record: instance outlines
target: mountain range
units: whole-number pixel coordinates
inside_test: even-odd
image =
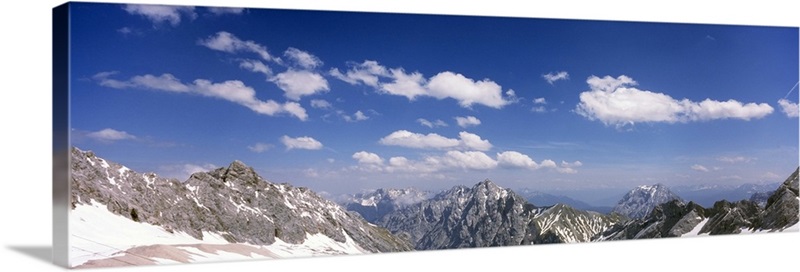
[[[164,235],[178,235],[187,236],[202,244],[208,239],[221,238],[222,243],[251,246],[255,250],[270,250],[262,246],[285,245],[280,249],[292,251],[293,247],[302,248],[296,256],[406,251],[411,249],[409,244],[381,228],[367,222],[357,214],[347,211],[337,204],[321,197],[307,188],[269,182],[260,176],[250,167],[239,161],[234,161],[230,165],[207,172],[194,173],[185,181],[161,178],[152,173],[138,173],[122,165],[97,157],[94,153],[73,148],[71,152],[71,203],[73,212],[70,219],[71,233],[82,233],[86,236],[81,239],[120,250],[110,256],[125,255],[130,249],[144,245],[152,246],[147,241],[153,237],[137,237],[135,244],[119,244],[114,237],[99,236],[83,230],[96,227],[84,223],[96,213],[107,213],[126,218],[132,223],[141,223],[159,228],[164,231]],[[70,259],[88,255],[84,248],[72,247]],[[98,260],[83,260],[89,262],[72,262],[72,265],[92,265]],[[87,213],[82,212],[89,207],[103,207]],[[326,241],[316,246],[312,243]]]
[[[681,198],[661,184],[639,186],[626,193],[609,214],[588,210],[560,202],[549,205],[535,204],[513,190],[500,187],[488,178],[469,187],[460,185],[435,194],[414,189],[380,189],[354,195],[339,203],[325,199],[308,188],[273,183],[263,178],[240,160],[210,171],[193,173],[186,181],[164,178],[152,173],[139,173],[124,166],[96,156],[93,152],[72,148],[70,162],[71,169],[70,265],[80,267],[95,267],[310,256],[541,244],[765,232],[797,231],[800,201],[798,197],[798,169],[768,195],[753,195],[754,200],[720,200],[708,207]],[[534,192],[526,192],[529,198],[537,199]]]

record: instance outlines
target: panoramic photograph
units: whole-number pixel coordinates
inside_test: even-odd
[[[303,257],[666,238],[799,232],[798,164],[799,30],[793,27],[607,21],[133,4],[69,3],[69,165],[68,266],[82,268],[274,259]]]

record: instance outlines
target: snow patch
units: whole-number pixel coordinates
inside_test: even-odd
[[[702,236],[706,236],[710,235],[708,233],[704,233],[700,234],[700,230],[704,227],[709,220],[707,217],[700,222],[690,231],[680,236],[681,237],[687,237]]]

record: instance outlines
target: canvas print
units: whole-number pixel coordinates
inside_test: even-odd
[[[798,27],[630,22],[217,7],[89,3],[68,3],[54,9],[54,49],[54,63],[69,70],[55,76],[54,97],[62,97],[63,117],[67,149],[60,162],[67,165],[66,223],[54,225],[56,233],[63,233],[66,266],[80,268],[192,263],[568,243],[599,243],[603,241],[798,232]]]

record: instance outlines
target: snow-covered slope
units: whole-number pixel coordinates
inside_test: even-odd
[[[404,251],[412,249],[407,242],[394,236],[386,230],[364,221],[360,216],[349,213],[340,206],[321,197],[310,190],[285,184],[273,184],[260,177],[253,169],[238,161],[233,162],[229,166],[206,172],[195,173],[185,182],[161,178],[152,173],[140,174],[126,167],[74,148],[71,159],[71,183],[72,211],[70,215],[71,242],[84,237],[86,249],[75,247],[70,258],[79,263],[92,253],[109,253],[102,248],[90,247],[87,243],[110,245],[116,249],[128,249],[142,246],[184,244],[215,244],[265,246],[278,246],[270,256],[306,256],[303,254],[352,254],[356,253]],[[134,231],[140,225],[126,225],[119,227],[118,231],[133,231],[120,241],[117,232],[105,233],[96,229],[108,229],[107,224],[127,219],[126,223],[143,225],[147,231]],[[98,208],[116,216],[101,220],[92,217]],[[93,224],[82,223],[93,218]],[[92,206],[95,212],[85,212]]]

